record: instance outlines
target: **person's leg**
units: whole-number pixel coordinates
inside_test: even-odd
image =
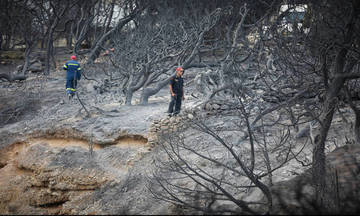
[[[73,79],[73,85],[72,96],[74,96],[76,92],[77,84],[77,80],[75,79]]]
[[[175,109],[174,115],[175,113],[175,115],[180,113],[181,107],[182,98],[183,97],[179,96],[176,98]]]
[[[72,90],[71,92],[72,84],[72,79],[67,78],[66,81],[66,92],[67,94],[71,94]]]
[[[175,97],[171,96],[171,100],[169,104],[168,113],[171,114],[173,113],[173,109],[175,104],[176,98],[175,100],[176,96]]]

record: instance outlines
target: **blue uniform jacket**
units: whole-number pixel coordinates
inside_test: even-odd
[[[81,79],[81,69],[80,65],[77,61],[73,60],[68,60],[63,67],[63,69],[67,71],[66,79],[74,79],[75,73],[76,75],[76,79],[79,80]]]

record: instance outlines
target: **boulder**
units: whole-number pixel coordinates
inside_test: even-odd
[[[21,152],[17,151],[18,156],[11,162],[7,162],[4,168],[0,169],[0,206],[0,214],[59,214],[61,210],[64,213],[78,214],[80,212],[70,212],[79,200],[87,198],[106,183],[119,181],[124,174],[124,170],[131,164],[137,153],[135,149],[122,149],[114,147],[109,147],[96,151],[91,154],[88,149],[79,146],[53,147],[46,143],[33,144]],[[66,203],[67,208],[63,208]],[[115,172],[119,169],[119,173]]]

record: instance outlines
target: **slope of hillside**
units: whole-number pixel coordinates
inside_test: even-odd
[[[190,95],[197,92],[192,78],[202,69],[188,70],[184,77],[186,85],[186,99],[183,105],[183,114],[177,118],[168,118],[166,112],[170,96],[167,87],[151,98],[147,106],[138,105],[139,93],[134,94],[133,106],[124,106],[122,100],[106,92],[101,94],[93,87],[98,84],[91,80],[82,79],[79,84],[78,95],[86,110],[76,98],[69,102],[65,96],[65,75],[60,63],[66,60],[67,53],[59,57],[59,68],[46,77],[38,73],[29,73],[27,81],[10,83],[0,82],[1,111],[10,106],[9,112],[2,112],[3,123],[0,128],[0,214],[169,214],[176,213],[173,205],[154,199],[148,187],[155,187],[148,180],[156,168],[154,164],[155,160],[166,160],[167,156],[157,143],[158,135],[165,133],[177,133],[173,126],[185,129],[186,142],[200,152],[210,152],[214,155],[227,154],[218,149],[209,136],[193,129],[190,124],[182,128],[182,123],[191,122],[193,108],[200,100]],[[274,190],[282,187],[282,192],[293,191],[295,178],[303,180],[309,178],[303,174],[310,167],[303,165],[311,162],[312,145],[308,143],[298,157],[273,173]],[[335,116],[327,147],[327,153],[346,143],[346,137],[350,137],[350,126],[344,122],[342,116]],[[197,109],[197,114],[210,125],[219,128],[231,128],[236,122],[236,114],[221,115]],[[248,190],[246,194],[238,194],[248,201],[261,200],[262,196],[258,189],[254,188]],[[191,153],[186,155],[191,162],[218,172],[217,166],[211,166]],[[239,131],[230,131],[224,135],[229,142],[236,141]],[[302,149],[307,137],[294,140],[294,150]],[[345,118],[353,118],[350,110],[343,110]],[[277,132],[277,128],[267,133],[270,138]],[[339,158],[350,152],[346,151],[342,154],[331,154]],[[275,155],[269,155],[275,160]]]

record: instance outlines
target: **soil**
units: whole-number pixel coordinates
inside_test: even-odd
[[[133,100],[133,106],[125,106],[121,99],[107,93],[100,94],[94,88],[95,82],[84,78],[79,82],[78,95],[87,110],[84,110],[79,100],[73,98],[70,102],[65,96],[65,75],[61,65],[71,56],[66,49],[57,49],[57,67],[47,77],[40,73],[27,73],[27,81],[9,83],[5,81],[0,81],[0,117],[2,121],[0,128],[0,183],[19,176],[32,175],[25,170],[18,169],[16,160],[17,156],[30,147],[46,143],[52,148],[68,149],[74,147],[79,147],[84,150],[88,150],[93,144],[93,150],[98,153],[97,160],[108,162],[101,167],[110,171],[116,176],[122,179],[129,178],[133,180],[134,188],[123,193],[123,185],[119,184],[110,189],[106,188],[99,190],[96,197],[98,202],[104,202],[105,210],[107,204],[111,207],[124,206],[140,197],[143,201],[138,205],[147,208],[146,181],[144,175],[149,169],[152,160],[151,149],[148,143],[149,126],[155,121],[159,121],[165,118],[170,96],[167,87],[163,89],[150,99],[148,105],[139,105],[140,92],[135,92]],[[341,117],[336,116],[329,135],[329,140],[326,151],[330,153],[335,147],[334,143],[340,146],[346,143],[346,138],[351,136],[349,125],[345,125]],[[293,178],[308,168],[293,160],[274,173],[274,182],[279,182]],[[187,85],[185,89],[185,100],[182,106],[182,110],[191,109],[200,101],[189,94],[195,92],[195,85]],[[197,131],[190,131],[188,141],[196,146],[208,145],[210,139],[208,135],[202,134]],[[209,118],[209,122],[220,127],[226,127],[235,119],[231,116],[220,119],[214,116]],[[305,150],[297,159],[309,164],[312,147],[308,142]],[[16,61],[5,65],[0,65],[0,73],[14,71],[20,62]],[[189,83],[198,71],[189,69],[184,76],[185,83]],[[258,199],[261,194],[255,190],[249,190],[248,197],[249,201]],[[293,145],[299,150],[307,140],[303,138],[294,141]],[[118,157],[127,157],[125,169],[122,163],[116,164]],[[153,213],[157,210],[156,205],[144,211],[148,213]],[[348,119],[352,118],[352,113],[345,109],[344,114]],[[125,151],[119,155],[114,156],[109,153],[118,151],[120,149]],[[186,155],[197,163],[197,157],[193,154]],[[114,210],[102,211],[106,214],[119,213]],[[228,136],[230,140],[238,139],[231,132]],[[209,150],[214,150],[214,155],[219,152],[210,145]],[[86,214],[90,212],[79,210],[75,213]],[[130,172],[131,167],[137,168]],[[161,214],[168,213],[166,209]],[[167,208],[162,205],[160,209]],[[80,64],[85,63],[80,59]],[[113,148],[111,152],[108,147]],[[113,190],[117,191],[115,196]]]

